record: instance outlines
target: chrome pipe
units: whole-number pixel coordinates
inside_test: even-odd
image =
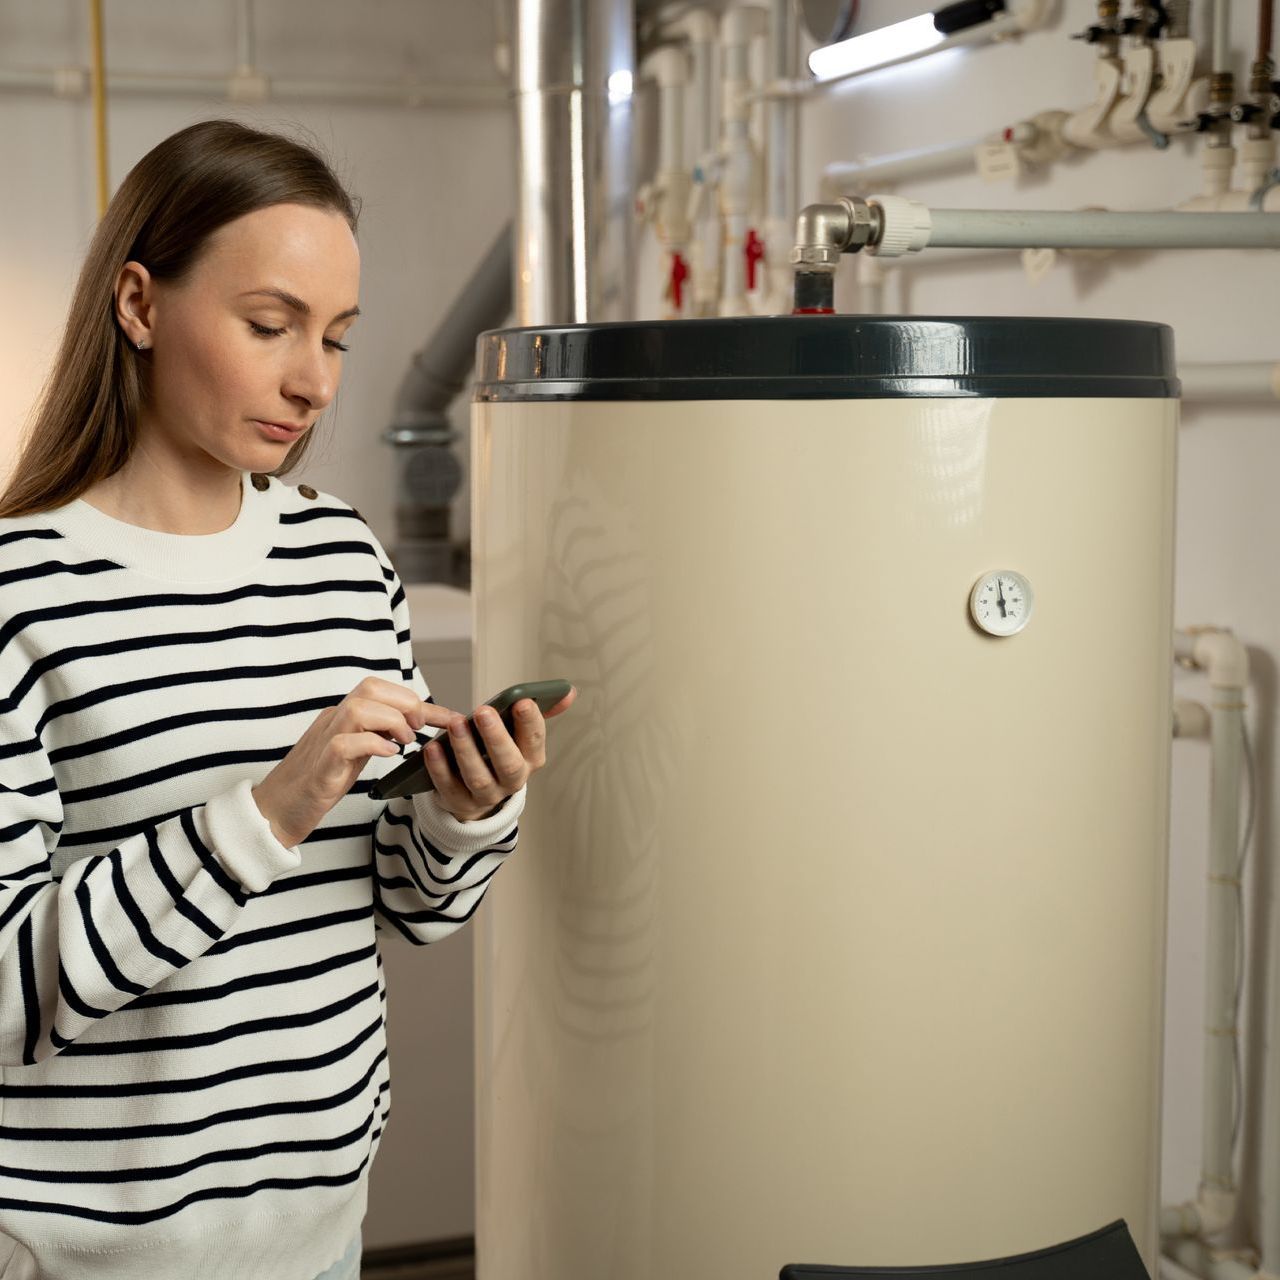
[[[517,200],[514,295],[517,324],[530,325],[618,320],[632,318],[633,246],[632,98],[635,75],[635,0],[515,0],[515,83],[517,135]]]

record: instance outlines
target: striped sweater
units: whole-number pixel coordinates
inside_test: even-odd
[[[380,944],[391,938],[426,944],[457,929],[476,911],[491,877],[515,846],[524,788],[486,820],[460,824],[428,794],[376,802],[368,789],[399,757],[373,757],[349,792],[299,847],[281,846],[250,793],[317,717],[369,675],[409,683],[425,701],[430,692],[412,657],[407,597],[385,550],[352,506],[329,494],[243,473],[241,510],[231,528],[209,535],[171,535],[119,522],[79,499],[49,513],[0,521],[0,1274],[67,1280],[310,1280],[340,1256],[364,1217],[369,1169],[390,1109]]]

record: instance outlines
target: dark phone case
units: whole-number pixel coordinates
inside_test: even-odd
[[[544,714],[569,694],[572,685],[565,679],[518,683],[502,691],[484,704],[498,711],[506,728],[514,735],[512,715],[514,704],[525,698],[532,698]],[[415,751],[370,787],[369,795],[376,800],[415,794],[435,788],[420,751]],[[440,742],[450,769],[458,773],[456,759],[446,730],[430,740]],[[483,758],[488,761],[484,740],[474,721],[474,713],[466,719]]]

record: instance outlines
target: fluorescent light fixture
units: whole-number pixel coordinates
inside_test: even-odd
[[[885,66],[903,62],[961,43],[971,43],[989,38],[1001,31],[1037,25],[1041,18],[1042,0],[955,0],[934,11],[817,49],[809,55],[809,66],[818,82],[842,79]]]
[[[814,50],[808,58],[809,66],[816,79],[823,80],[856,74],[874,67],[921,55],[942,44],[946,37],[935,28],[933,13],[928,13]]]

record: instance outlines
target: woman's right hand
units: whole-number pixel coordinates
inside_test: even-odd
[[[410,687],[371,676],[362,680],[341,702],[321,712],[286,755],[251,792],[279,842],[289,848],[300,844],[349,790],[372,756],[399,755],[396,743],[414,743],[416,731],[429,724],[444,728],[458,713],[437,704],[423,702]]]

